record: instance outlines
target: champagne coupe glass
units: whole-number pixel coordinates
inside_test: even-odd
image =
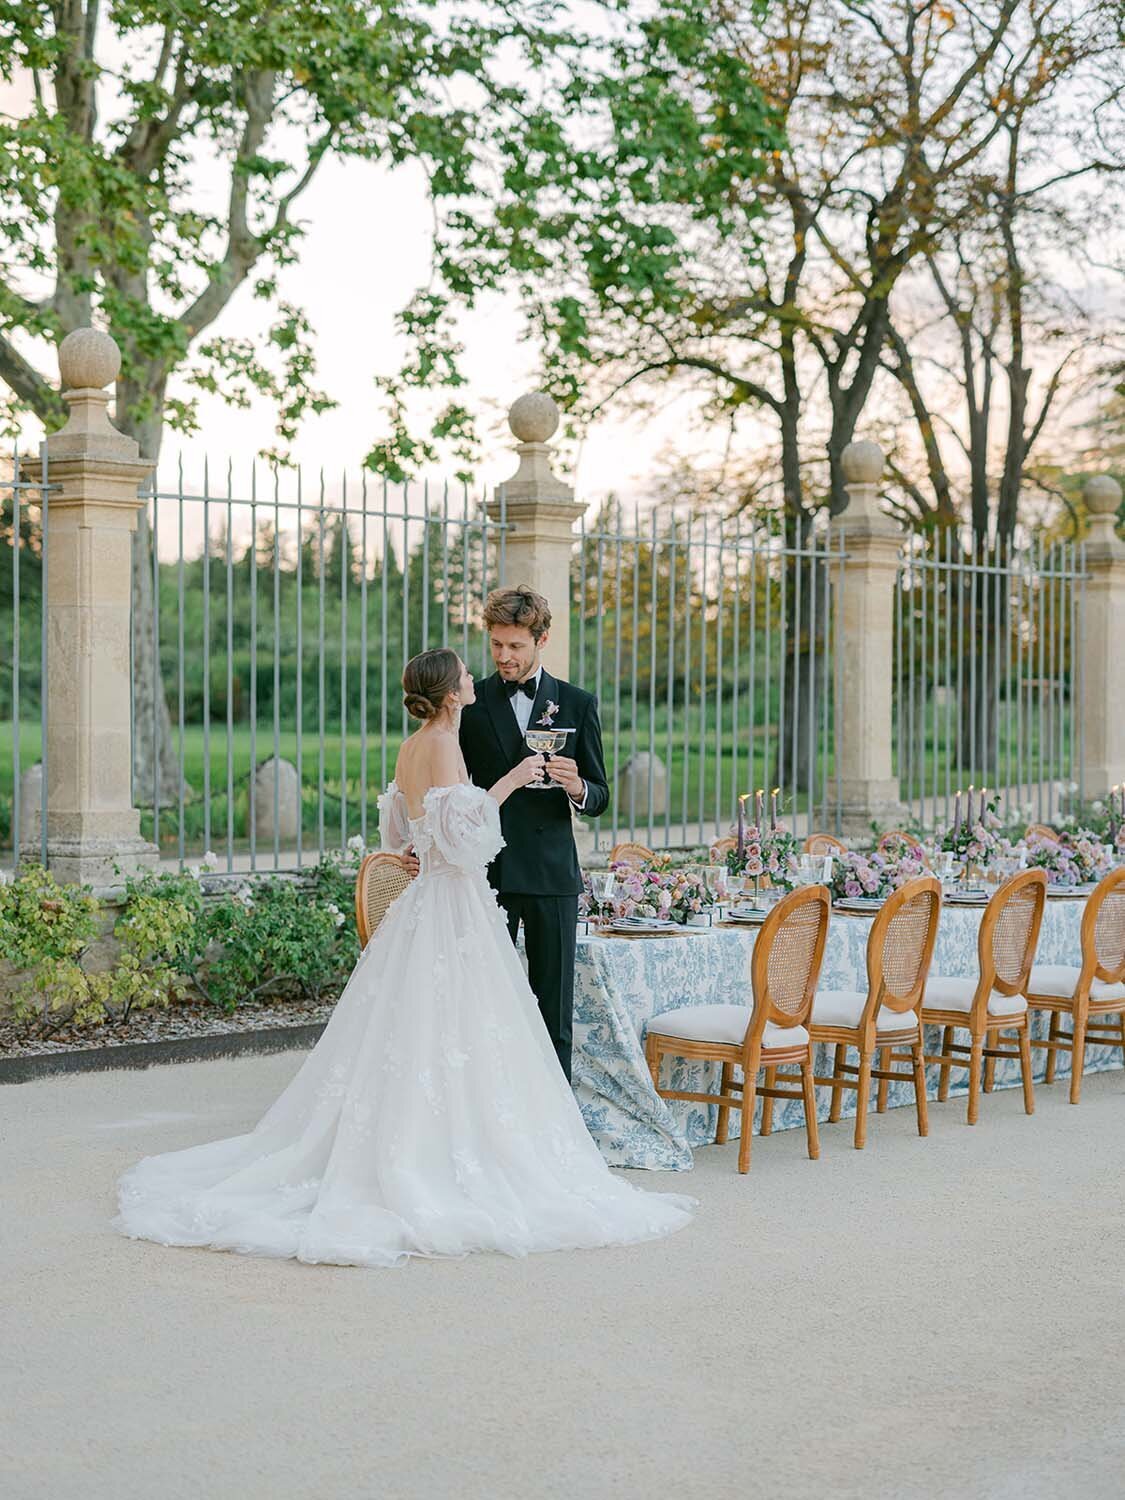
[[[563,749],[568,735],[575,732],[572,728],[538,727],[529,727],[524,736],[524,740],[532,751],[543,754],[546,763],[552,753],[557,753]],[[542,781],[529,783],[527,789],[532,790],[554,789],[565,790],[545,776]]]

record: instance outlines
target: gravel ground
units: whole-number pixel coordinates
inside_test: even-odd
[[[47,1038],[12,1020],[0,1019],[0,1058],[40,1056],[121,1045],[250,1032],[261,1029],[322,1023],[330,1017],[335,1001],[292,1000],[248,1003],[229,1013],[203,1001],[175,1005],[165,1010],[153,1009],[136,1013],[127,1023],[84,1027],[64,1027]]]

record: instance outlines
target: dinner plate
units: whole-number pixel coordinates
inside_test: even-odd
[[[1047,896],[1051,898],[1076,898],[1090,894],[1096,887],[1093,883],[1073,886],[1047,886]]]
[[[740,911],[732,910],[724,919],[745,925],[751,925],[756,926],[761,924],[769,914],[767,910],[750,910]]]
[[[843,898],[836,903],[836,909],[861,913],[877,912],[885,904],[882,898]]]

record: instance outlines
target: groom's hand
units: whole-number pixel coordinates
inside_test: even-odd
[[[580,800],[584,794],[585,784],[579,773],[576,761],[567,757],[555,755],[546,762],[546,770],[548,777],[557,784],[563,787],[572,798]]]
[[[412,846],[400,854],[401,862],[411,878],[417,877],[420,869],[420,864],[418,859]]]

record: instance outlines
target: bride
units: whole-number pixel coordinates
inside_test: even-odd
[[[458,713],[475,698],[472,675],[453,651],[432,649],[411,659],[403,676],[406,709],[423,725],[400,749],[394,779],[379,802],[382,847],[416,850],[421,873],[391,907],[361,957],[321,1038],[289,1085],[250,1133],[143,1160],[120,1178],[118,1230],[167,1245],[202,1246],[314,1262],[389,1267],[415,1256],[458,1256],[481,1249],[511,1254],[627,1243],[664,1236],[690,1221],[692,1199],[642,1191],[609,1170],[587,1132],[484,872],[502,845],[498,807],[512,792],[542,777],[542,756],[527,757],[488,791],[470,785],[458,744]]]

